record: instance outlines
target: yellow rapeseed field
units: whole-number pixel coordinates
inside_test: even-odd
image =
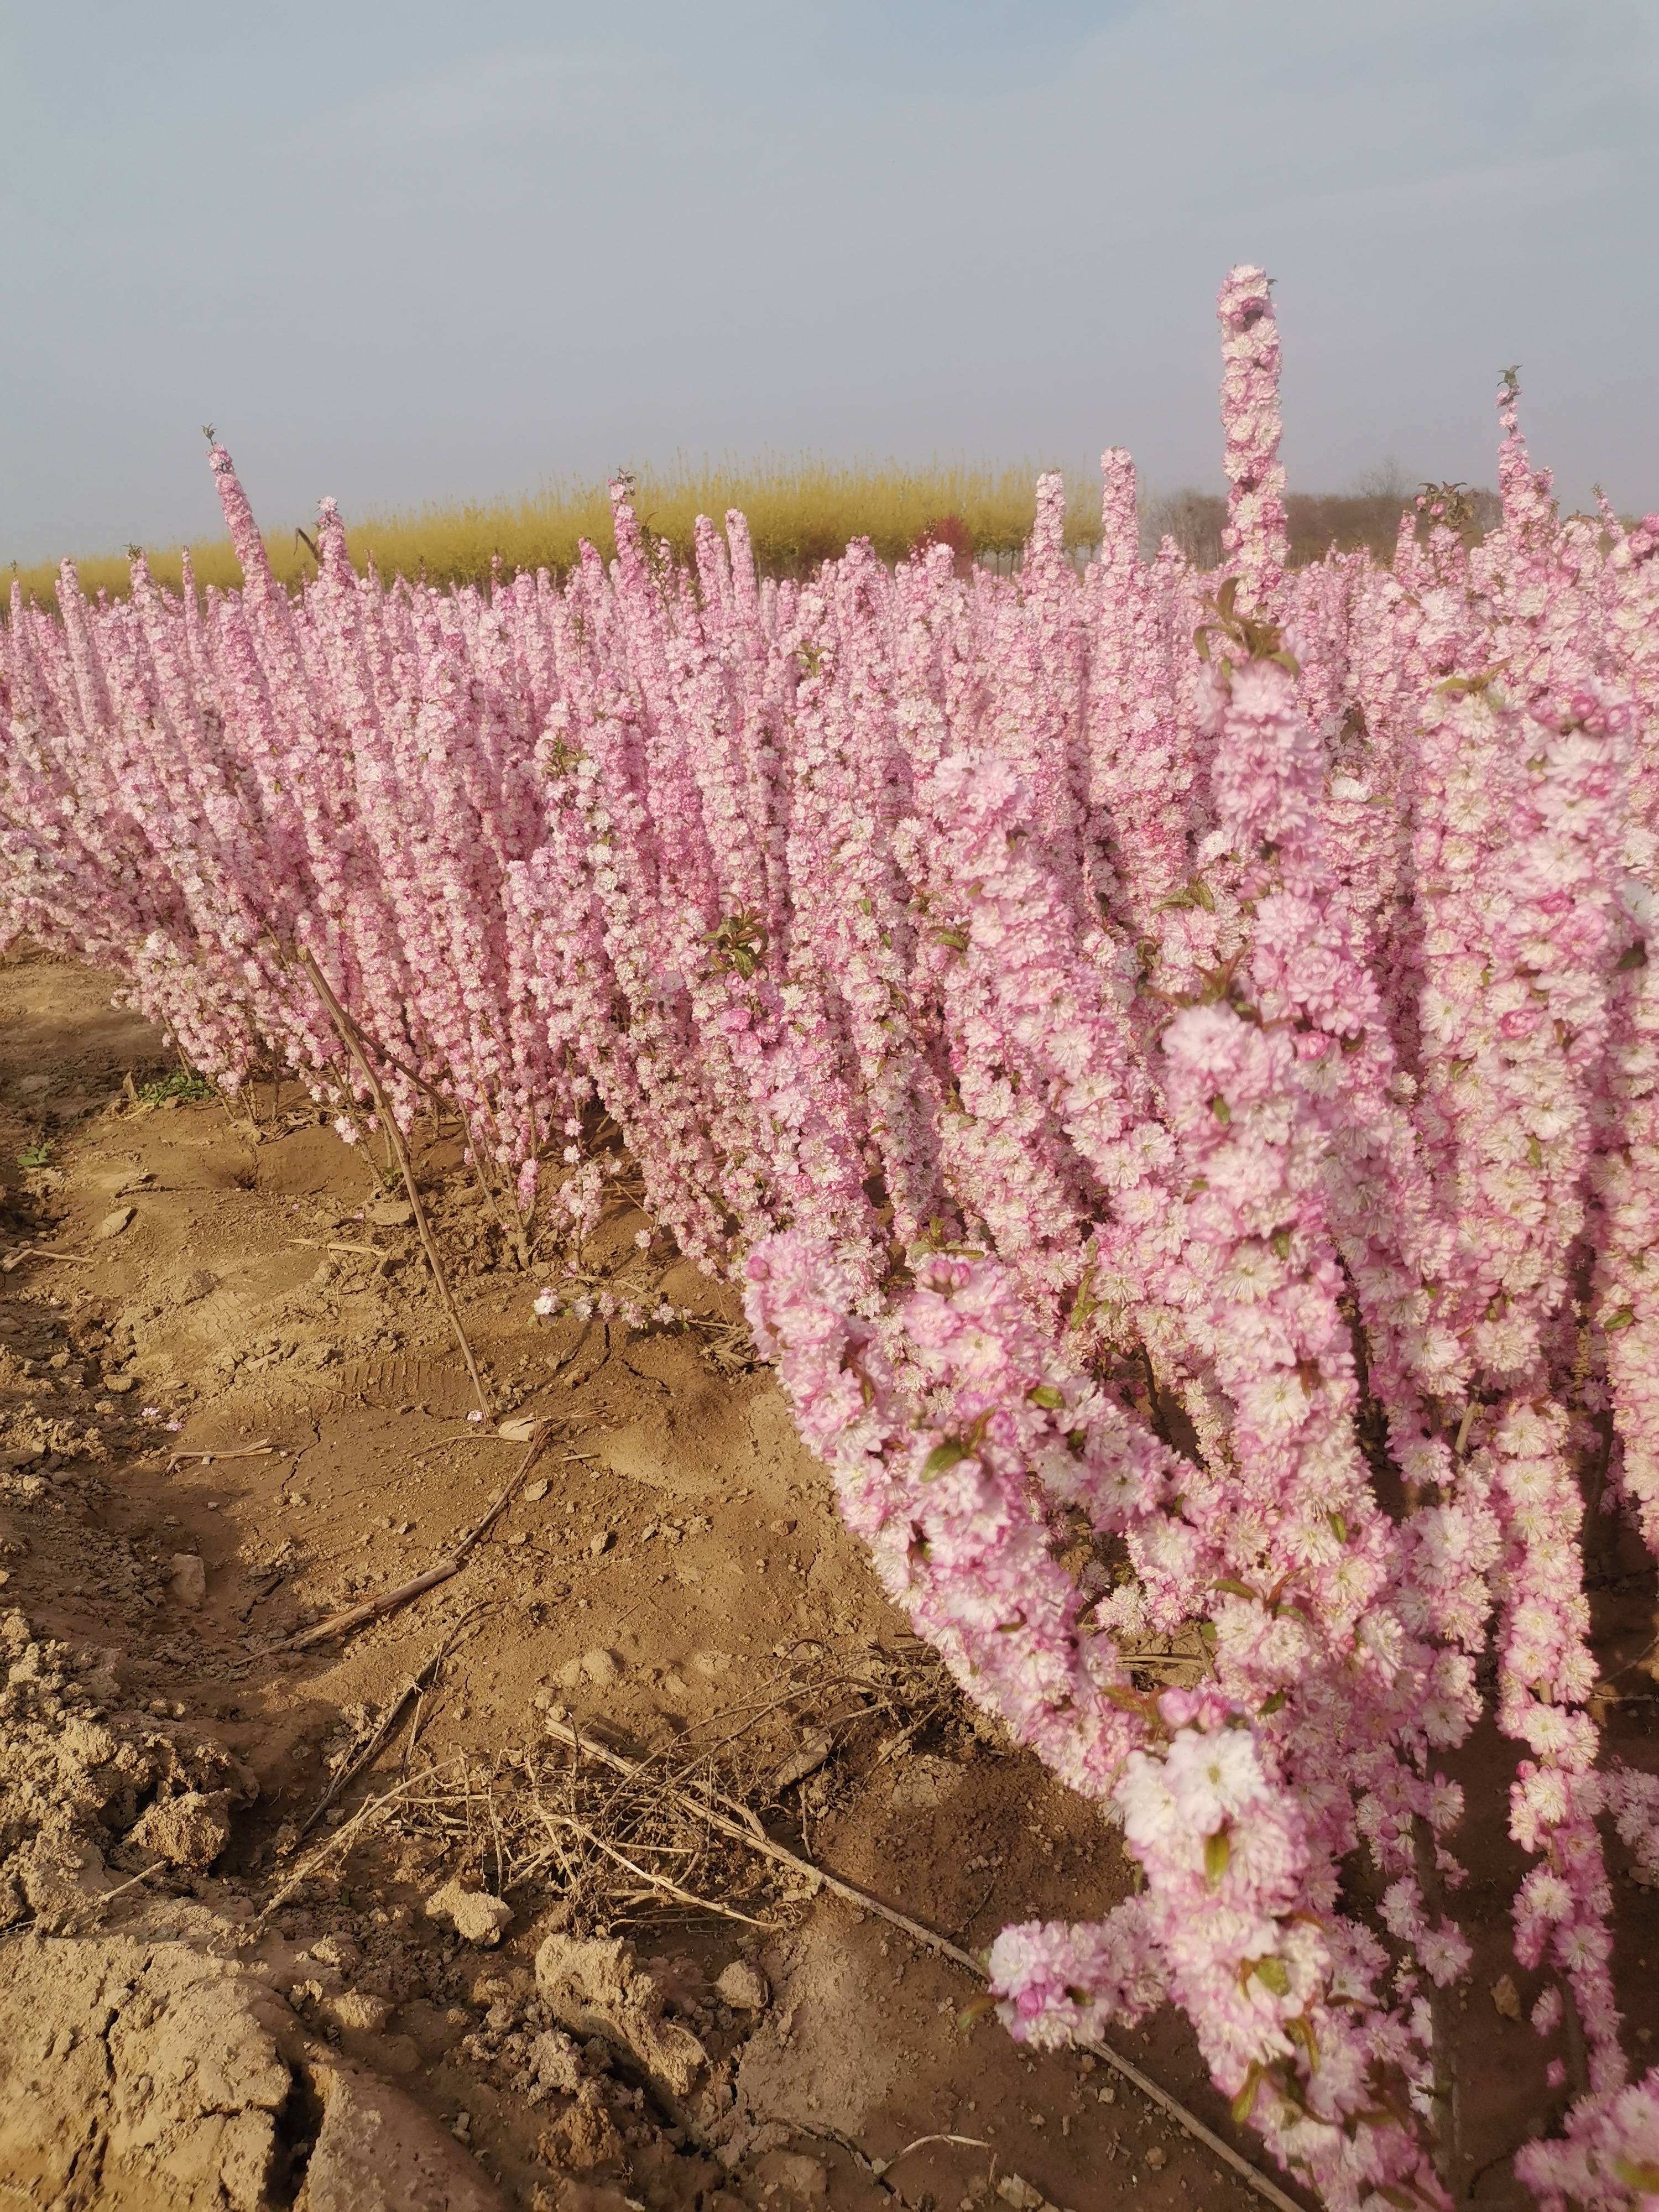
[[[653,534],[666,538],[678,557],[690,557],[695,519],[703,514],[720,520],[734,506],[747,515],[758,562],[766,573],[800,574],[863,536],[885,560],[902,556],[928,526],[952,516],[964,525],[976,552],[1013,555],[1029,535],[1037,465],[997,468],[935,465],[925,467],[770,459],[744,466],[685,465],[639,475],[635,508]],[[507,572],[544,568],[561,574],[573,564],[584,538],[609,559],[614,549],[606,486],[561,483],[520,500],[420,509],[346,523],[349,556],[361,571],[373,561],[381,575],[422,575],[434,583],[488,581],[495,556]],[[241,574],[227,538],[193,543],[189,550],[198,586],[236,587]],[[1068,473],[1067,538],[1076,546],[1098,538],[1099,485]],[[311,552],[299,532],[291,527],[269,533],[266,541],[276,575],[291,583],[314,572]],[[129,586],[127,557],[106,554],[76,560],[83,591],[122,595]],[[15,572],[25,592],[45,604],[55,598],[56,565],[44,562]],[[181,548],[143,549],[157,580],[176,590],[181,579]]]

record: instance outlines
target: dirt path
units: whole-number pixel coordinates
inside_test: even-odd
[[[514,1266],[450,1133],[423,1139],[418,1164],[500,1418],[556,1423],[544,1461],[461,1572],[357,1636],[295,1654],[279,1646],[314,1620],[420,1573],[475,1522],[525,1450],[468,1416],[470,1393],[402,1210],[295,1091],[261,1084],[248,1118],[211,1103],[142,1095],[168,1071],[161,1038],[108,1004],[108,980],[29,953],[0,965],[0,1134],[6,1254],[33,1243],[88,1261],[17,1258],[0,1280],[0,1547],[12,1686],[0,1695],[0,2172],[18,2203],[136,2206],[540,2205],[566,2211],[900,2202],[927,2212],[1038,2197],[1057,2206],[1242,2207],[1261,2201],[1087,2056],[1024,2057],[991,2020],[960,2019],[971,1981],[884,1923],[568,1755],[549,1719],[735,1795],[765,1832],[971,1951],[1012,1919],[1097,1917],[1125,1892],[1127,1868],[1101,1820],[969,1715],[876,1587],[766,1372],[732,1370],[729,1301],[672,1255],[655,1266],[662,1294],[709,1322],[689,1335],[534,1318],[538,1278]],[[1507,2062],[1468,2104],[1475,2202],[1514,2202],[1499,2158],[1549,2109],[1531,2033],[1487,2002],[1505,1957],[1498,1924],[1469,2035]],[[584,2033],[561,1973],[626,1937],[653,1970],[606,2031]],[[1231,2139],[1183,2025],[1168,2013],[1120,2047]],[[1636,1656],[1650,1632],[1651,1580],[1618,1554],[1600,1601],[1610,1666]],[[392,1738],[301,1838],[298,1833],[415,1676]],[[511,1910],[498,1931],[425,1909],[446,1883]],[[626,1208],[606,1221],[586,1256],[601,1273],[651,1225]],[[694,2084],[675,2089],[651,2036],[696,2036]],[[276,1893],[343,1826],[346,1842],[264,1918]],[[1647,2026],[1659,2014],[1644,1971],[1626,1995]],[[358,1828],[358,1809],[402,1782],[399,1802]],[[1623,1880],[1620,1906],[1641,1922],[1648,1893]],[[1631,1705],[1620,1724],[1645,1744],[1648,1707]],[[667,1881],[736,1917],[676,1902]],[[210,2049],[231,2084],[203,2087]]]

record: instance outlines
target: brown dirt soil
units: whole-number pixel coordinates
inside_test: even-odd
[[[459,1572],[358,1633],[296,1653],[280,1646],[304,1626],[421,1572],[479,1518],[525,1452],[479,1421],[411,1231],[389,1216],[374,1164],[337,1139],[295,1088],[258,1084],[250,1109],[140,1095],[169,1065],[157,1033],[110,1004],[111,981],[26,949],[0,963],[0,1254],[33,1244],[84,1259],[10,1258],[0,1290],[0,2195],[68,2208],[541,2207],[541,2212],[987,2205],[1244,2208],[1261,2201],[1094,2057],[1020,2053],[993,2021],[961,2015],[975,1987],[964,1972],[894,1928],[590,1761],[578,1773],[556,1728],[574,1726],[695,1789],[719,1786],[764,1834],[970,1951],[1018,1918],[1097,1916],[1125,1893],[1129,1871],[1100,1818],[966,1709],[879,1591],[769,1377],[734,1354],[734,1303],[656,1246],[652,1279],[708,1324],[685,1334],[542,1321],[449,1133],[422,1135],[416,1162],[498,1417],[556,1424],[532,1478]],[[1558,2111],[1533,2034],[1490,2000],[1510,1961],[1503,1915],[1513,1870],[1498,1801],[1470,1838],[1483,1944],[1458,2050],[1466,2202],[1517,2203],[1507,2156]],[[1611,1534],[1597,1556],[1597,1622],[1607,1674],[1639,1658],[1652,1633],[1652,1577]],[[1118,2046],[1231,2141],[1235,2136],[1181,2020],[1168,2011]],[[1618,1915],[1638,2049],[1659,2022],[1652,1898],[1619,1859]],[[624,1206],[591,1239],[586,1262],[602,1274],[650,1224]],[[1621,1749],[1646,1760],[1650,1705],[1632,1696],[1612,1714]],[[602,2021],[566,1970],[605,1952],[614,1985]],[[397,1729],[359,1772],[352,1765],[414,1677]]]

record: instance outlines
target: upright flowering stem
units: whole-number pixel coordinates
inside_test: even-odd
[[[1242,264],[1228,273],[1217,309],[1223,333],[1222,419],[1225,438],[1224,465],[1229,485],[1227,523],[1223,539],[1224,554],[1241,582],[1241,603],[1247,612],[1273,612],[1288,564],[1288,525],[1283,495],[1286,476],[1277,455],[1281,430],[1278,392],[1280,349],[1268,277],[1258,267]]]

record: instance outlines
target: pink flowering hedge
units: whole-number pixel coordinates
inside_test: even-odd
[[[1445,1766],[1488,1708],[1514,1749],[1509,1827],[1527,1856],[1513,1929],[1558,2103],[1520,2166],[1545,2206],[1659,2204],[1659,2075],[1630,2082],[1611,1979],[1607,1838],[1659,1865],[1659,1783],[1601,1755],[1580,1545],[1585,1484],[1659,1546],[1659,1001],[1646,949],[1659,831],[1659,519],[1559,518],[1500,392],[1502,526],[1471,551],[1429,505],[1405,520],[1391,568],[1359,553],[1288,571],[1277,412],[1278,339],[1263,276],[1240,268],[1220,296],[1230,524],[1222,570],[1139,557],[1133,466],[1107,453],[1101,558],[1079,574],[1062,549],[1060,483],[1046,477],[1021,574],[959,577],[947,545],[890,571],[858,544],[804,586],[757,579],[741,515],[699,526],[694,572],[649,543],[617,486],[617,562],[449,594],[355,576],[325,501],[317,579],[295,599],[276,586],[227,453],[211,454],[246,588],[172,599],[136,564],[131,601],[88,605],[65,568],[58,621],[15,599],[1,641],[0,884],[5,927],[116,970],[196,1064],[232,1088],[263,1058],[301,1073],[353,1135],[368,1108],[300,958],[314,958],[362,1033],[395,1114],[445,1098],[520,1224],[582,1231],[624,1155],[684,1252],[746,1285],[750,1322],[883,1578],[973,1696],[1120,1825],[1145,1885],[1100,1923],[1006,1929],[989,1966],[1012,2033],[1055,2044],[1176,2001],[1238,2113],[1333,2208],[1445,2204],[1449,2012],[1471,1954],[1459,1920],[1461,1785]],[[1198,1621],[1211,1659],[1201,1689],[1137,1692],[1125,1647]],[[1119,1567],[1072,1576],[1055,1537],[1085,1522]],[[1380,1911],[1354,1910],[1342,1874],[1358,1858],[1380,1877]]]

